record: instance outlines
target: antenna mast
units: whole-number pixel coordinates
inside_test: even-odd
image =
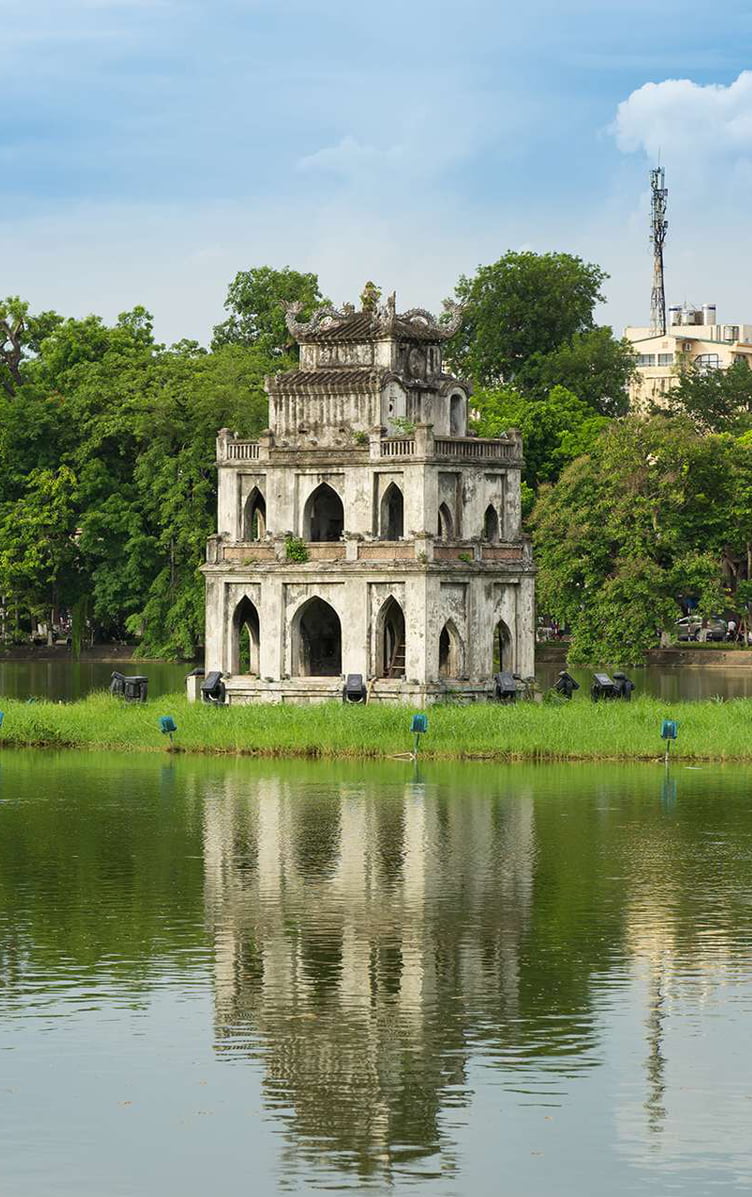
[[[665,185],[665,171],[662,166],[651,171],[651,242],[653,246],[653,283],[651,295],[651,307],[650,330],[655,335],[662,335],[666,333],[666,310],[663,251],[668,225],[666,218],[668,190]]]

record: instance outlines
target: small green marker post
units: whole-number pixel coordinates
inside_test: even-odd
[[[667,767],[669,761],[671,742],[677,740],[678,734],[678,723],[674,720],[663,719],[661,730],[661,736],[666,745],[665,749],[664,762]]]
[[[162,716],[159,721],[160,723],[160,729],[162,733],[168,735],[170,740],[170,747],[173,748],[173,735],[177,730],[177,726],[171,716]]]
[[[428,722],[426,714],[413,714],[411,724],[411,732],[415,735],[413,755],[413,759],[417,759],[419,748],[421,735],[426,733],[428,729]]]

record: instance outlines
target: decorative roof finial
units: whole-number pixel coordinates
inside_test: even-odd
[[[375,313],[381,297],[381,289],[373,282],[369,280],[364,287],[360,297],[362,311],[370,313]]]

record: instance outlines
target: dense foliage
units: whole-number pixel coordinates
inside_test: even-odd
[[[719,369],[699,370],[693,368],[680,370],[678,382],[669,394],[670,411],[690,417],[699,429],[710,432],[728,432],[741,433],[752,429],[752,371],[744,360],[738,360],[726,370]]]
[[[752,534],[749,500],[752,477],[752,449],[746,440],[724,435],[702,435],[688,419],[657,417],[647,420],[635,416],[612,424],[595,440],[588,453],[569,464],[554,487],[542,487],[533,516],[537,556],[539,605],[570,625],[572,633],[571,660],[639,663],[663,630],[671,630],[680,611],[676,601],[687,595],[699,600],[699,614],[708,616],[727,605],[723,587],[734,586],[748,569]]]
[[[166,349],[154,342],[149,314],[140,308],[122,315],[111,328],[97,318],[31,317],[20,301],[7,301],[4,311],[15,314],[15,371],[3,357],[4,385],[0,393],[0,593],[6,598],[6,628],[28,631],[30,615],[54,625],[62,612],[73,613],[74,635],[87,627],[102,637],[139,636],[145,654],[192,656],[203,635],[203,581],[197,569],[216,518],[215,436],[219,427],[230,426],[249,436],[258,433],[268,420],[263,376],[286,365],[285,359],[265,346],[226,344],[209,353],[190,341]]]
[[[463,321],[450,347],[449,359],[454,368],[484,388],[511,386],[531,399],[543,399],[554,386],[565,386],[595,410],[605,415],[622,415],[627,409],[626,387],[634,365],[631,347],[625,342],[615,340],[609,328],[595,325],[594,308],[603,298],[601,291],[607,275],[597,266],[565,253],[508,253],[492,265],[479,267],[474,277],[460,277],[455,296],[463,306]]]

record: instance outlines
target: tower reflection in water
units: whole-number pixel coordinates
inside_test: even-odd
[[[366,1175],[398,1168],[427,1174],[452,1167],[451,1146],[442,1133],[442,1112],[468,1102],[466,1068],[472,1038],[494,1039],[501,1054],[508,1026],[510,1058],[519,1058],[520,1037],[529,1036],[529,1052],[541,1052],[540,1027],[526,1030],[520,1007],[520,961],[531,912],[534,858],[533,803],[531,793],[459,795],[413,781],[393,786],[342,781],[323,786],[271,776],[253,783],[228,781],[205,805],[205,866],[207,913],[216,951],[216,1050],[230,1057],[250,1055],[263,1060],[268,1105],[287,1123],[291,1147]],[[582,1023],[561,1032],[563,1053],[583,1047]],[[551,1027],[546,1051],[556,1050],[557,1029]],[[548,998],[541,994],[542,1016],[550,1017]]]

